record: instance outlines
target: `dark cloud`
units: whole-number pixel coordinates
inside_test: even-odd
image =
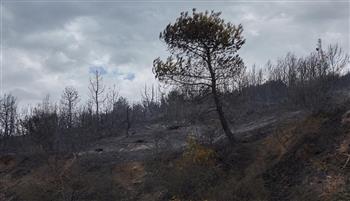
[[[263,66],[268,59],[274,59],[283,55],[290,51],[303,56],[314,49],[318,38],[322,38],[325,43],[340,43],[349,53],[349,2],[289,2],[279,1],[267,3],[261,2],[236,3],[231,1],[226,2],[222,1],[177,3],[173,1],[155,2],[151,3],[143,2],[76,2],[72,3],[64,2],[16,2],[4,1],[3,18],[3,73],[4,91],[12,91],[23,100],[37,102],[47,93],[51,94],[53,99],[58,98],[65,85],[75,86],[81,93],[83,98],[87,98],[87,89],[91,68],[104,68],[104,81],[106,85],[118,84],[122,94],[133,100],[138,100],[141,90],[145,83],[156,83],[151,71],[153,58],[167,56],[166,47],[158,39],[159,34],[167,24],[174,21],[181,11],[191,11],[194,6],[198,11],[211,10],[222,11],[222,18],[235,24],[242,23],[244,27],[245,45],[240,52],[246,64],[250,66],[255,63],[259,66]]]

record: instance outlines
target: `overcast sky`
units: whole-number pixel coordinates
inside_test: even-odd
[[[293,52],[301,56],[307,54],[315,49],[318,38],[322,38],[324,44],[338,43],[349,53],[349,15],[350,9],[348,1],[309,1],[247,2],[201,1],[193,2],[159,1],[147,2],[109,1],[102,2],[54,1],[2,1],[2,34],[3,62],[2,88],[4,92],[10,92],[17,96],[22,105],[41,101],[44,96],[49,93],[53,99],[58,99],[65,86],[75,86],[79,91],[84,101],[88,96],[88,87],[89,73],[96,68],[103,71],[105,84],[110,86],[116,84],[120,90],[120,94],[133,101],[137,101],[140,96],[140,92],[146,83],[150,85],[155,82],[152,72],[152,62],[157,57],[163,57],[167,55],[166,48],[158,38],[159,34],[169,22],[173,22],[179,15],[181,11],[191,11],[193,7],[200,11],[209,10],[222,11],[222,18],[235,24],[243,23],[246,42],[240,53],[247,66],[255,64],[262,66],[270,59],[274,60],[284,55],[288,52]]]

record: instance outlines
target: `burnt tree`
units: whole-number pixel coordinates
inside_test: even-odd
[[[156,78],[167,84],[173,84],[183,86],[198,86],[204,89],[209,89],[213,97],[223,130],[230,141],[235,142],[235,138],[229,127],[228,122],[225,117],[220,96],[222,87],[230,83],[234,83],[238,78],[244,68],[244,64],[237,52],[245,42],[242,36],[243,27],[240,25],[236,26],[230,23],[226,23],[220,16],[220,12],[211,12],[197,13],[194,8],[191,16],[186,12],[182,12],[179,18],[177,18],[174,24],[168,24],[164,31],[160,35],[160,39],[165,42],[171,55],[165,60],[158,58],[154,60],[153,69]]]

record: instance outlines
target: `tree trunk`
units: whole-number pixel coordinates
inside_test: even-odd
[[[68,111],[69,109],[68,114],[69,112],[68,116],[69,114],[68,119],[69,123],[68,127],[71,128],[72,128],[72,114],[73,116],[72,111],[72,103],[70,99],[68,105]]]
[[[221,102],[219,96],[219,95],[217,92],[217,85],[216,83],[217,81],[215,72],[212,67],[211,60],[210,51],[211,50],[207,49],[207,60],[206,60],[209,70],[211,78],[211,85],[212,93],[215,103],[216,107],[222,127],[225,133],[225,134],[231,143],[235,143],[236,141],[235,137],[234,136],[229,127],[228,123],[226,119],[223,111]]]
[[[222,105],[216,90],[216,85],[212,90],[213,95],[216,107],[222,127],[225,133],[225,134],[231,143],[235,143],[236,141],[236,140],[233,134],[230,129],[227,121],[224,114],[222,107]]]
[[[129,106],[127,106],[126,111],[126,137],[129,137],[130,124],[129,111]]]

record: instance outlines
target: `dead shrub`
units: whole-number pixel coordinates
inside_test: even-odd
[[[163,162],[156,164],[152,164],[152,170],[153,175],[149,175],[148,179],[145,184],[158,182],[158,184],[166,189],[166,194],[164,199],[197,200],[204,200],[208,193],[208,190],[216,184],[222,173],[222,171],[217,167],[215,151],[198,143],[195,139],[189,138],[187,147],[181,155],[175,159],[167,160],[163,160]]]

